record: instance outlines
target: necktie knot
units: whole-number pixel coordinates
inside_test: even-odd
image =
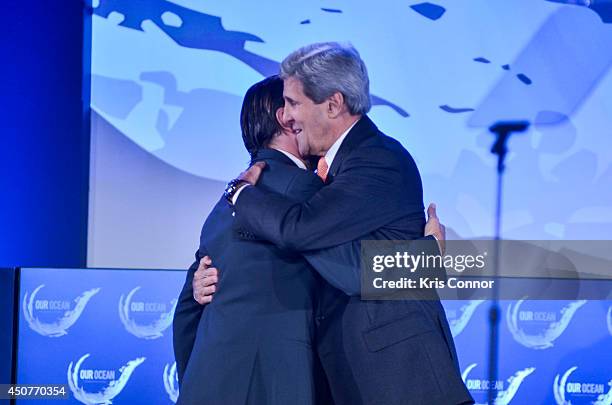
[[[328,172],[328,165],[324,157],[321,157],[318,162],[317,167],[317,175],[325,182],[327,178]]]

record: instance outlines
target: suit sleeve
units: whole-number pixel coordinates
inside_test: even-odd
[[[207,255],[199,249],[195,254],[195,260],[188,270],[185,282],[178,299],[173,321],[173,345],[176,363],[179,386],[181,385],[188,361],[194,345],[198,324],[203,310],[205,306],[198,303],[193,297],[193,290],[192,283],[195,271],[197,270],[201,258]]]
[[[240,192],[244,192],[247,188],[253,188],[262,189],[263,194],[280,196],[288,202],[297,203],[306,201],[310,198],[323,187],[323,182],[318,176],[311,172],[304,170],[300,170],[291,180],[286,187],[282,194],[264,189],[260,186],[252,187],[247,187]],[[253,241],[263,241],[267,240],[263,235],[255,234],[237,218],[233,221],[232,228],[236,238]]]
[[[331,184],[324,187],[306,202],[298,203],[254,187],[248,187],[241,192],[236,204],[236,226],[247,230],[258,237],[269,241],[280,247],[300,251],[314,250],[331,247],[357,239],[411,212],[420,218],[423,214],[422,200],[407,201],[398,190],[406,186],[402,181],[402,166],[397,163],[397,158],[391,153],[381,149],[362,148],[360,152],[349,157],[343,163],[343,171],[336,176]],[[414,166],[415,176],[418,172]]]
[[[302,255],[309,263],[329,284],[345,293],[347,296],[360,296],[362,290],[361,282],[362,278],[361,259],[361,240],[355,240],[334,247],[312,251],[303,252]],[[423,254],[432,255],[436,255],[440,254],[438,244],[432,235],[417,239],[423,241],[417,245],[409,245],[408,253],[415,255]],[[375,232],[364,237],[364,240],[401,239],[397,237],[391,237]],[[437,269],[442,272],[437,274],[446,279],[445,274],[441,269]]]
[[[361,289],[360,276],[360,254],[361,252],[360,241],[356,240],[330,248],[313,251],[304,252],[303,256],[308,262],[323,278],[326,282],[350,296],[356,296],[360,295]]]

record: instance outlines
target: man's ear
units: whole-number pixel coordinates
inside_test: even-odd
[[[283,118],[284,112],[284,108],[282,107],[277,109],[275,114],[277,121],[279,124],[282,130],[282,132],[289,132],[289,134],[292,130],[290,123],[284,121]]]
[[[346,108],[345,101],[343,94],[339,92],[336,92],[330,96],[326,101],[327,107],[327,113],[328,117],[332,119],[338,117],[342,113],[343,113]]]

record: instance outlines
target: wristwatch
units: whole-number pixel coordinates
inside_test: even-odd
[[[233,198],[235,194],[241,187],[242,186],[246,184],[250,184],[246,181],[241,179],[232,179],[227,185],[224,192],[224,197],[228,203],[232,206],[234,205],[233,202]]]

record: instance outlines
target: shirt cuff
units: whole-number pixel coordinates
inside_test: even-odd
[[[239,194],[247,187],[251,185],[249,184],[244,184],[236,191],[232,197],[232,205],[234,205],[235,207]]]

